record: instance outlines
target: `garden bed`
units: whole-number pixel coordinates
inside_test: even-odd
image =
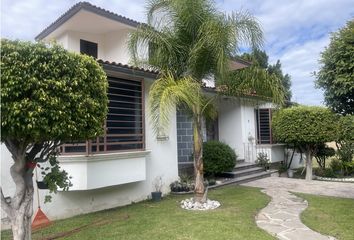
[[[232,178],[218,177],[216,178],[215,179],[215,184],[211,185],[208,185],[208,189],[212,189],[217,188],[222,186],[227,185],[232,183],[234,179]],[[195,192],[193,190],[187,191],[172,191],[171,189],[171,194],[174,195],[182,195],[191,194]]]
[[[324,177],[318,176],[314,176],[314,179],[317,180],[324,181],[339,182],[345,182],[354,183],[354,177],[350,177],[336,178]]]

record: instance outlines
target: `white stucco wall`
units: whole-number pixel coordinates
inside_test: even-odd
[[[239,159],[243,159],[244,157],[243,141],[242,132],[243,132],[242,127],[242,117],[240,101],[235,99],[224,98],[219,101],[218,106],[218,114],[219,136],[219,140],[227,144],[234,149]]]
[[[104,56],[102,59],[112,62],[114,61],[119,63],[128,64],[130,59],[130,57],[128,49],[128,35],[131,30],[126,29],[122,29],[122,30],[104,35]]]
[[[163,193],[169,192],[169,184],[178,179],[177,146],[176,111],[172,111],[170,119],[170,128],[167,132],[169,139],[165,141],[157,141],[147,117],[145,118],[146,149],[151,151],[146,154],[146,165],[144,171],[146,180],[130,183],[88,190],[61,192],[54,194],[51,203],[43,204],[47,190],[39,190],[41,208],[50,219],[59,219],[81,214],[105,209],[128,204],[146,199],[150,197],[150,193],[154,190],[153,183],[156,177],[161,176],[163,181]],[[67,169],[73,178],[73,183],[79,185],[90,184],[90,182],[85,183],[81,176],[87,174],[87,176],[91,176],[93,188],[98,187],[94,184],[102,184],[107,175],[111,181],[112,176],[119,173],[121,169],[117,169],[118,165],[117,166],[111,161],[100,161],[99,166],[87,170],[86,165],[81,165],[77,163],[75,168]],[[5,196],[9,196],[14,193],[15,187],[10,176],[9,171],[12,161],[10,154],[5,146],[1,144],[1,183]],[[144,85],[145,87],[145,102],[147,102],[149,97],[149,89],[152,81],[147,80]],[[131,169],[124,168],[125,174],[129,174],[129,170],[133,176],[136,171],[141,171],[141,169],[133,164]],[[34,209],[37,209],[37,195],[35,190],[34,201]],[[126,166],[129,165],[129,159],[126,159]],[[122,178],[118,174],[117,179]],[[146,105],[145,110],[147,114]],[[137,159],[130,159],[133,161]]]
[[[301,158],[301,154],[300,152],[296,150],[294,154],[292,162],[290,167],[291,169],[295,169],[303,167],[305,167],[306,160],[306,156],[303,152],[302,156],[302,160]],[[289,165],[291,158],[293,151],[292,149],[286,149],[287,153],[288,161],[287,159]]]
[[[256,129],[255,108],[274,108],[275,104],[261,102],[251,99],[238,99],[224,98],[218,103],[219,117],[219,140],[226,143],[235,149],[238,159],[245,159],[246,162],[256,162],[258,152],[265,152],[272,162],[284,161],[284,145],[280,144],[276,144],[256,145]]]
[[[129,64],[130,60],[130,57],[128,49],[128,42],[130,29],[121,29],[121,30],[104,34],[97,34],[69,31],[65,32],[56,39],[57,42],[67,49],[70,49],[71,51],[80,52],[80,39],[97,43],[98,47],[98,59],[104,59],[102,60],[113,62],[125,64]]]

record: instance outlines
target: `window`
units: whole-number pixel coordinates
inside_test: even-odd
[[[105,124],[105,131],[104,135],[86,142],[79,142],[72,144],[64,144],[61,148],[62,154],[91,154],[107,152],[111,152],[133,150],[144,150],[144,119],[143,96],[143,85],[141,80],[130,80],[113,77],[108,77],[109,88],[108,93],[109,102],[108,109],[109,107],[107,118]]]
[[[257,144],[272,144],[272,140],[271,123],[271,109],[258,109],[255,111],[256,119],[256,124],[257,140]]]
[[[97,58],[98,47],[97,43],[92,42],[80,39],[80,52],[81,54],[85,54],[91,56],[95,58]]]

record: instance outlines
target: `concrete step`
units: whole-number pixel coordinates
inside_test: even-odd
[[[237,159],[236,162],[236,167],[239,163],[240,164],[245,162],[245,159]]]
[[[232,178],[240,177],[256,173],[264,172],[264,169],[261,167],[250,167],[252,168],[238,169],[234,169],[234,171],[230,172],[226,172],[222,173],[222,175],[223,177]]]
[[[270,177],[271,175],[272,174],[277,172],[277,170],[272,170],[268,171],[265,171],[248,175],[234,178],[231,180],[218,185],[208,187],[210,189],[226,185],[235,184],[240,184],[252,181],[263,178]]]
[[[259,166],[255,163],[252,163],[244,162],[242,163],[236,164],[236,166],[235,166],[233,171],[241,170],[251,168],[257,167]]]

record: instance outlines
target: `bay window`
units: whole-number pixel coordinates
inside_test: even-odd
[[[61,150],[62,154],[72,155],[73,154],[88,154],[106,153],[120,151],[142,150],[145,148],[144,141],[144,119],[143,80],[130,79],[108,76],[108,81],[109,85],[108,92],[108,97],[109,101],[108,108],[108,113],[104,128],[104,133],[103,135],[85,142],[78,142],[62,145]]]

